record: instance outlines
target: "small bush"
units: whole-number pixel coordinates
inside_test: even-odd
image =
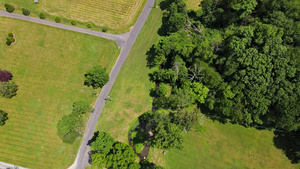
[[[77,24],[75,20],[72,20],[71,23],[72,25],[76,25]]]
[[[46,14],[41,12],[39,15],[40,20],[41,19],[45,19],[46,18]]]
[[[107,30],[107,27],[103,27],[102,30],[102,32],[107,32],[108,28]]]
[[[10,46],[12,42],[9,40],[7,40],[6,43],[7,46]]]
[[[3,126],[4,125],[6,120],[8,119],[7,114],[7,113],[1,110],[0,111],[0,126]]]
[[[15,39],[13,38],[10,39],[11,42],[15,42]]]
[[[23,8],[22,7],[22,12],[25,16],[29,16],[31,12],[30,11],[30,10]]]
[[[13,33],[8,33],[8,37],[13,37]]]
[[[9,81],[10,82],[0,82],[0,96],[7,98],[12,98],[12,97],[17,95],[18,86],[13,82]]]
[[[11,13],[15,11],[15,7],[9,4],[5,4],[4,6],[5,6],[7,12]]]
[[[0,81],[2,82],[6,82],[12,79],[12,77],[13,77],[11,73],[5,70],[0,70]]]
[[[88,28],[92,28],[92,23],[88,23],[87,26]]]
[[[61,18],[57,16],[56,18],[55,16],[55,22],[58,23],[59,23],[63,20]]]

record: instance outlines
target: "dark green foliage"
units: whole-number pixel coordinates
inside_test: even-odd
[[[13,33],[8,33],[8,37],[13,37]]]
[[[6,45],[9,46],[14,42],[15,42],[15,41],[14,37],[12,33],[9,33],[7,38],[6,39]]]
[[[128,169],[126,168],[135,169],[139,169],[141,166],[136,162],[137,156],[134,152],[132,148],[128,145],[124,143],[116,142],[113,147],[110,151],[110,152],[106,154],[96,153],[92,154],[92,166],[100,168],[113,168]]]
[[[74,27],[76,24],[77,24],[75,20],[72,20],[71,23]]]
[[[58,23],[60,23],[62,21],[61,17],[57,16],[55,18],[55,22]]]
[[[83,131],[83,121],[81,116],[76,114],[77,113],[72,113],[68,115],[64,115],[61,120],[59,120],[57,124],[58,134],[63,141],[64,142],[70,144],[71,144],[80,136]]]
[[[30,11],[30,10],[23,8],[22,7],[22,12],[25,16],[29,16],[31,12]]]
[[[147,159],[146,159],[142,161],[141,164],[141,168],[144,169],[163,169],[163,167],[155,165],[155,164],[151,162]]]
[[[108,28],[107,30],[107,27],[103,27],[102,30],[102,32],[107,32]]]
[[[15,11],[15,7],[9,4],[4,4],[5,7],[7,12],[11,13]]]
[[[0,96],[3,97],[8,98],[12,98],[12,97],[17,95],[18,86],[13,82],[11,81],[7,82],[0,82]]]
[[[87,23],[87,27],[89,28],[92,28],[92,23]]]
[[[79,102],[74,102],[73,105],[72,113],[79,114],[77,115],[85,114],[87,112],[91,112],[92,110],[92,108],[88,102],[84,101],[77,101]]]
[[[7,114],[7,113],[2,110],[0,110],[0,126],[3,126],[4,125],[6,120],[8,119]]]
[[[115,143],[115,141],[111,136],[109,133],[102,132],[98,132],[96,138],[95,136],[95,140],[91,143],[91,147],[93,151],[93,153],[108,154],[112,148]]]
[[[42,12],[39,14],[39,18],[41,19],[45,19],[46,18],[46,14]]]
[[[106,72],[106,68],[102,68],[101,66],[95,66],[85,74],[85,79],[84,84],[88,86],[92,86],[94,88],[102,88],[109,80],[109,76]]]
[[[167,93],[167,85],[163,83],[160,83],[159,85],[159,89],[156,91],[158,95],[163,96],[165,96]]]

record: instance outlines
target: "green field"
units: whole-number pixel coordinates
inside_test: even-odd
[[[153,8],[132,49],[128,56],[128,57],[124,64],[110,93],[112,100],[111,102],[106,102],[103,110],[100,116],[97,126],[96,130],[105,131],[109,132],[117,141],[127,142],[127,131],[132,120],[137,117],[144,112],[152,108],[152,99],[149,95],[150,89],[154,87],[154,84],[149,81],[148,73],[152,72],[146,66],[146,54],[148,50],[158,38],[157,31],[160,26],[162,13],[159,8]]]
[[[184,150],[178,150],[168,151],[166,155],[163,155],[161,150],[151,148],[150,151],[149,159],[157,164],[169,169],[198,168],[209,168],[213,169],[218,168],[281,168],[299,168],[299,165],[292,165],[289,159],[284,155],[283,151],[275,147],[273,141],[274,134],[270,131],[262,130],[261,131],[253,128],[246,128],[240,125],[224,124],[206,118],[203,125],[206,130],[201,133],[192,132],[184,133]],[[116,82],[110,94],[113,99],[111,102],[107,102],[100,117],[96,130],[105,131],[111,133],[114,138],[119,141],[127,142],[127,131],[131,122],[137,117],[144,112],[151,109],[151,99],[149,95],[149,89],[155,85],[149,81],[148,73],[152,71],[146,68],[146,53],[151,46],[157,39],[157,30],[161,24],[161,18],[162,14],[160,9],[153,9],[134,46],[120,73]]]
[[[66,168],[73,163],[81,140],[79,139],[72,145],[64,144],[57,135],[56,125],[63,115],[71,112],[72,103],[75,101],[86,100],[92,104],[96,100],[95,92],[90,88],[83,85],[84,77],[85,72],[93,66],[99,64],[108,68],[109,72],[112,68],[119,53],[117,45],[112,41],[97,37],[64,30],[41,25],[24,21],[0,17],[0,68],[12,72],[13,76],[13,80],[19,87],[17,95],[11,99],[0,98],[0,108],[8,113],[9,118],[4,126],[0,127],[0,161],[31,168],[47,168],[51,169]],[[15,34],[16,42],[11,46],[7,47],[5,43],[6,38],[9,31]]]
[[[60,16],[64,18],[69,20],[65,20],[64,23],[70,24],[70,20],[70,19],[74,19],[80,22],[87,22],[89,21],[99,26],[105,26],[111,28],[110,32],[116,32],[120,33],[129,31],[131,27],[135,24],[147,0],[71,0],[39,0],[39,4],[34,4],[33,0],[2,0],[0,3],[0,9],[4,10],[4,3],[8,3],[14,5],[17,13],[22,13],[20,8],[25,8],[31,10],[32,14],[30,15],[33,16],[38,17],[39,12],[44,12],[52,16],[48,16],[46,19],[54,20],[53,19],[53,16]],[[86,27],[86,23],[82,23],[77,25],[82,27]]]

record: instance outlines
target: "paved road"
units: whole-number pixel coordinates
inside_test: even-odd
[[[95,111],[91,114],[83,137],[82,142],[74,163],[68,169],[83,169],[90,164],[88,162],[89,154],[88,156],[89,148],[88,141],[92,138],[102,109],[103,109],[105,103],[105,99],[108,95],[122,66],[134,43],[150,12],[154,4],[154,0],[148,0],[138,20],[133,28],[130,32],[123,34],[110,34],[76,27],[62,24],[48,21],[19,14],[13,13],[9,13],[5,11],[0,11],[0,16],[3,16],[15,18],[38,23],[50,26],[69,30],[88,34],[105,38],[113,40],[118,44],[121,49],[120,55],[119,56],[110,74],[110,79],[108,83],[103,87],[94,106]]]
[[[109,39],[116,41],[116,42],[122,50],[125,46],[125,43],[129,37],[130,32],[123,34],[112,34],[100,32],[88,29],[81,28],[73,26],[63,24],[49,21],[41,19],[14,13],[9,13],[5,11],[1,11],[0,9],[0,16],[2,16],[14,18],[24,20],[41,24],[50,26],[64,29],[74,31],[92,35]]]
[[[15,166],[15,165],[2,162],[0,162],[0,169],[26,169],[28,168],[18,167],[20,166]]]

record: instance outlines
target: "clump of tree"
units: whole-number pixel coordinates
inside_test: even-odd
[[[81,101],[77,101],[79,102],[74,102],[73,105],[72,113],[67,115],[64,115],[61,120],[58,121],[57,126],[58,131],[57,133],[60,138],[66,143],[71,144],[80,136],[81,136],[84,131],[83,130],[83,119],[82,115],[88,112],[92,112],[93,111],[92,107],[87,103],[89,102]]]
[[[9,46],[14,42],[15,42],[15,39],[13,34],[11,33],[9,33],[6,39],[6,45]]]
[[[4,4],[5,7],[7,12],[12,13],[15,11],[15,7],[9,4]]]
[[[95,132],[91,145],[92,153],[91,158],[92,156],[92,165],[93,167],[102,168],[123,168],[138,169],[141,167],[139,163],[136,162],[137,158],[138,158],[131,147],[125,143],[117,142],[113,139],[109,133],[101,132]]]
[[[12,98],[12,97],[17,95],[18,86],[12,81],[11,82],[12,77],[13,77],[11,73],[5,70],[0,70],[0,97],[11,98]]]
[[[85,79],[84,84],[88,86],[91,86],[96,89],[97,88],[102,88],[109,80],[109,76],[106,72],[106,68],[102,68],[101,66],[95,66],[85,74]]]
[[[7,113],[2,110],[0,110],[0,126],[2,126],[6,123],[5,122],[8,118]]]
[[[71,23],[74,27],[76,24],[77,24],[75,20],[72,20]]]
[[[31,11],[27,9],[23,8],[22,7],[22,11],[23,15],[28,16],[30,15]]]

